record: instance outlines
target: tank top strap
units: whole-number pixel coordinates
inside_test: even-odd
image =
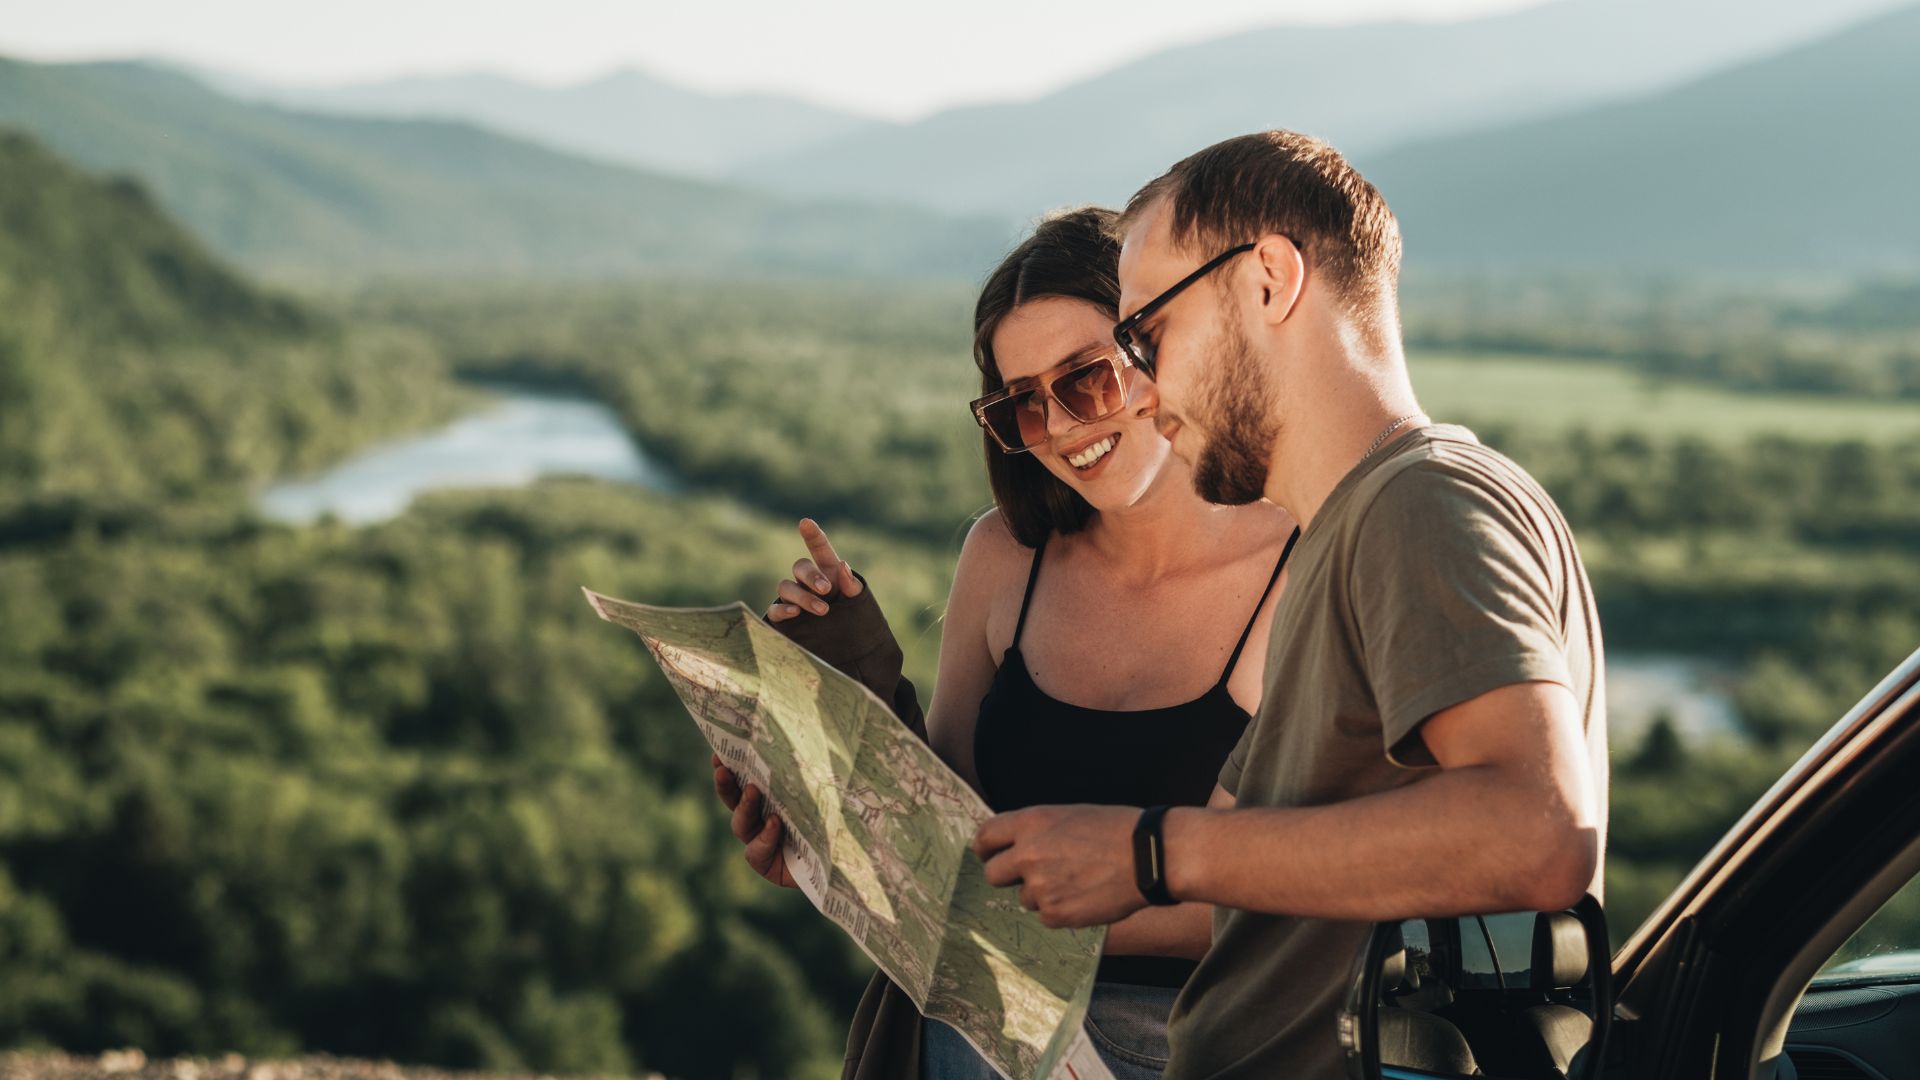
[[[1008,648],[1013,649],[1018,647],[1037,582],[1042,559],[1048,538],[1043,538],[1035,550],[1015,632]]]
[[[1300,528],[1296,527],[1289,538],[1266,586],[1233,650],[1218,683],[1223,687],[1229,680],[1254,627],[1259,614],[1285,566],[1301,534]]]

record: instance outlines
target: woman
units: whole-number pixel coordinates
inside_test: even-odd
[[[923,731],[935,750],[999,812],[1037,804],[1199,805],[1209,800],[1220,767],[1259,703],[1267,627],[1296,525],[1284,511],[1265,503],[1230,508],[1206,504],[1194,493],[1187,468],[1154,429],[1157,396],[1152,383],[1128,367],[1112,338],[1119,296],[1111,211],[1087,207],[1046,220],[987,280],[975,310],[975,355],[986,394],[975,403],[995,505],[973,525],[960,554],[945,620],[937,685]],[[1210,912],[1201,904],[1145,909],[1111,927],[1087,1021],[1095,1044],[1120,1080],[1158,1077],[1166,1059],[1166,1020],[1177,991],[1208,944]],[[809,548],[766,615],[771,623],[880,693],[918,731],[919,710],[911,686],[899,677],[899,652],[862,581],[836,556],[818,525],[804,520],[800,528]],[[917,1064],[927,1080],[992,1077],[992,1069],[946,1024],[927,1020],[919,1038],[898,1036],[917,1022],[882,978],[863,1003],[849,1047],[848,1075],[899,1076]],[[774,882],[792,884],[779,857],[780,824],[751,785],[743,791],[716,759],[716,784],[755,868]]]

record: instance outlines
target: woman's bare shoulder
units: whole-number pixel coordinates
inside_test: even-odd
[[[1018,541],[999,509],[995,507],[987,510],[971,526],[962,546],[956,573],[986,578],[997,578],[1014,571],[1024,573],[1033,555],[1033,550]]]
[[[959,612],[968,613],[985,632],[990,621],[1001,630],[1000,622],[1018,601],[1035,553],[1016,539],[1001,513],[995,508],[987,511],[972,525],[963,544],[955,571],[949,615]]]

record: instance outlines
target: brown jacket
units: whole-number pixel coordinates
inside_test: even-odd
[[[927,739],[924,716],[912,683],[902,675],[903,654],[869,586],[854,598],[832,597],[828,616],[803,615],[771,625],[781,633],[873,691],[918,738]],[[910,997],[882,973],[876,970],[856,1008],[847,1042],[841,1080],[918,1080],[920,1072],[922,1019]]]

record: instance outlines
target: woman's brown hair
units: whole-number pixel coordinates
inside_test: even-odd
[[[1117,319],[1120,290],[1117,271],[1120,245],[1112,234],[1117,214],[1100,207],[1083,207],[1049,216],[1001,262],[985,281],[975,309],[974,357],[982,375],[983,394],[1003,387],[991,341],[1004,318],[1021,305],[1047,296],[1085,301]],[[987,475],[994,500],[1016,540],[1027,547],[1038,547],[1051,532],[1072,533],[1086,526],[1094,510],[1078,493],[1046,469],[1033,453],[1007,454],[982,430]]]

